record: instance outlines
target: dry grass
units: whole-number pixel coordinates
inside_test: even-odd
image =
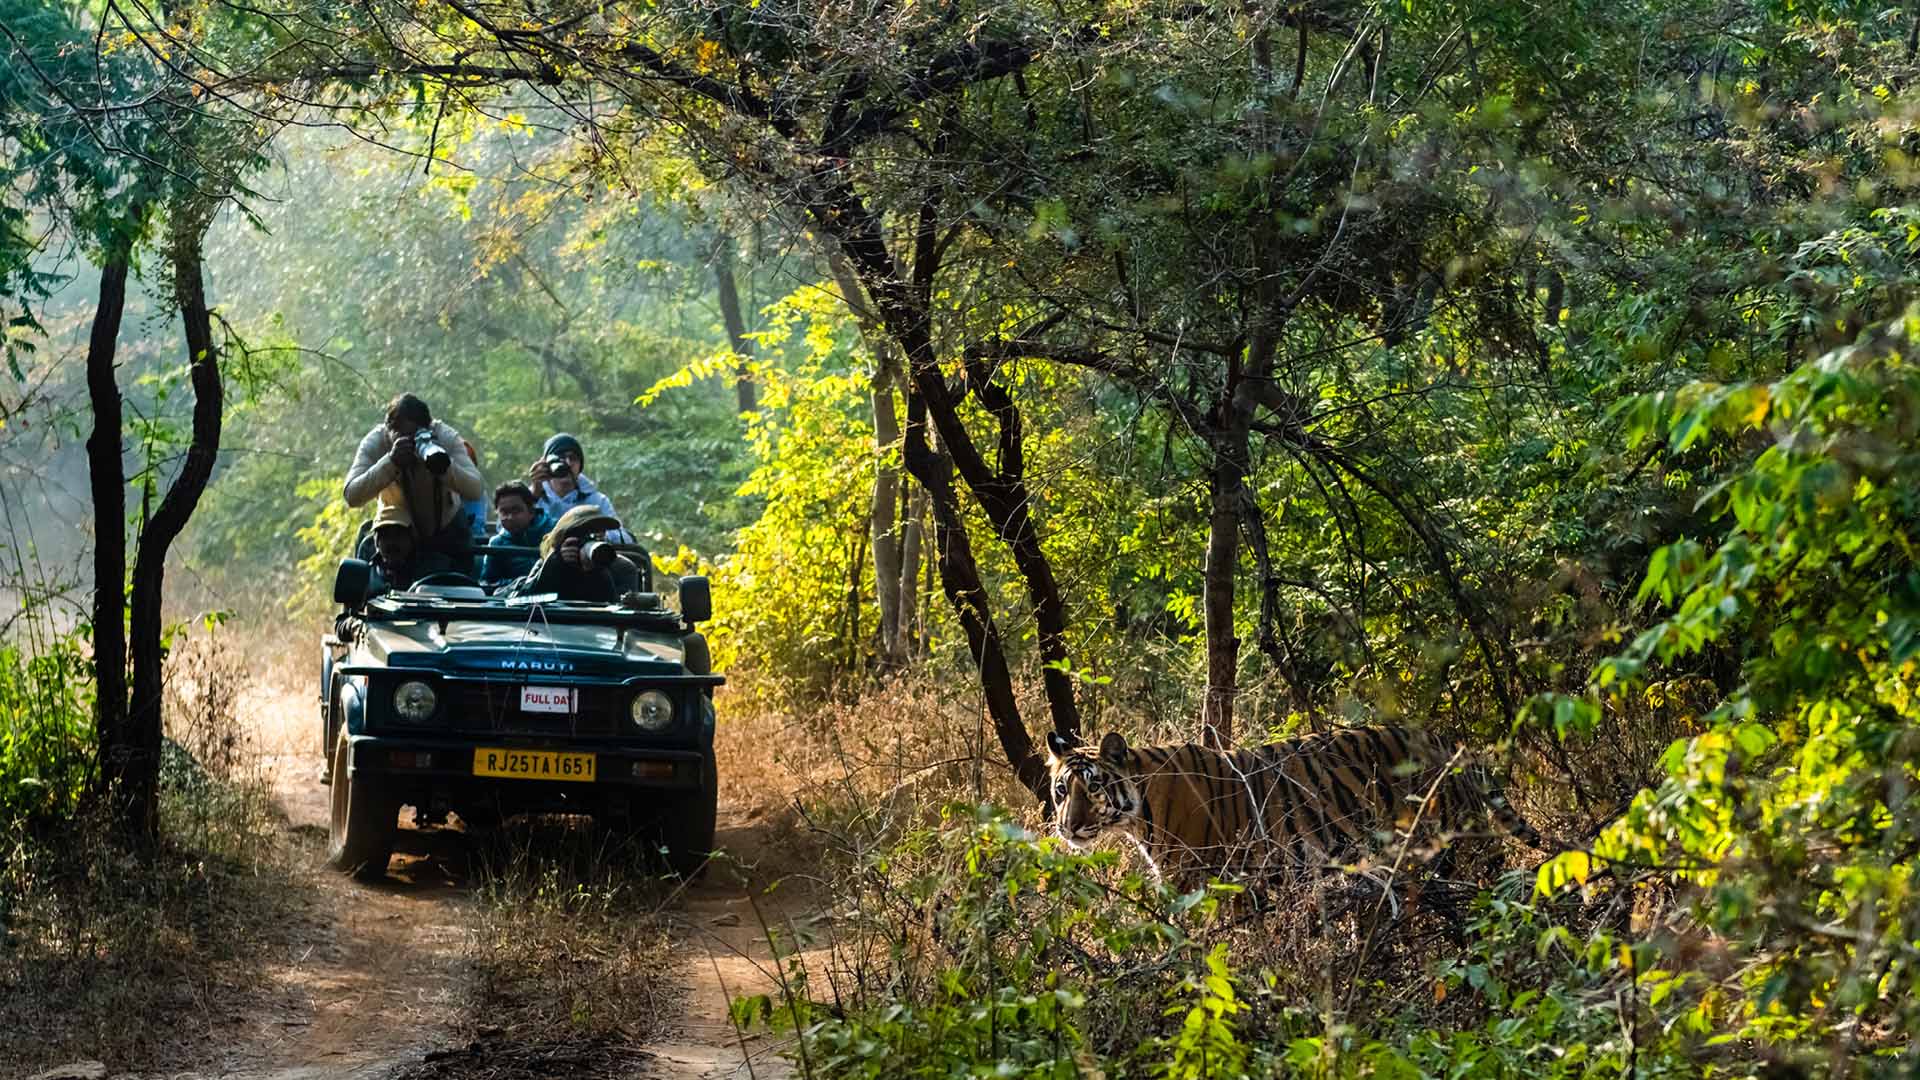
[[[295,862],[252,745],[232,714],[233,691],[244,669],[216,637],[195,636],[176,646],[168,667],[168,742],[162,764],[162,846],[140,854],[111,838],[99,814],[86,814],[52,832],[6,834],[0,869],[0,1061],[21,1062],[84,1059],[147,1066],[184,1059],[258,975],[277,942],[276,932],[298,906]]]
[[[915,875],[953,872],[930,858],[924,837],[901,847],[902,838],[939,820],[943,808],[991,803],[1013,808],[1015,820],[1038,833],[1047,829],[1032,798],[1011,778],[968,671],[893,680],[850,704],[829,704],[801,717],[752,708],[750,691],[722,703],[719,737],[723,790],[772,821],[785,811],[795,830],[793,841],[815,852],[822,895],[838,898],[830,954],[807,992],[841,1004],[872,1000],[958,961],[931,931],[930,913],[903,888]],[[1456,843],[1448,884],[1428,883],[1428,903],[1419,903],[1409,885],[1423,877],[1421,866],[1402,866],[1392,901],[1367,879],[1332,877],[1314,886],[1267,894],[1259,907],[1229,904],[1203,936],[1227,944],[1240,970],[1273,972],[1277,997],[1334,1013],[1435,1006],[1428,967],[1436,956],[1458,951],[1459,922],[1478,885],[1493,882],[1505,866],[1543,857],[1496,839]],[[1146,744],[1191,738],[1185,712],[1129,707],[1138,703],[1109,700],[1087,707],[1090,738],[1115,728]],[[1033,729],[1048,715],[1035,678],[1028,678],[1020,705]],[[1511,793],[1522,806],[1558,803],[1557,793],[1518,786]],[[1122,872],[1141,868],[1136,853],[1122,849]],[[1148,963],[1141,957],[1109,957],[1106,962],[1123,966]],[[1458,904],[1451,916],[1432,900],[1449,896]]]
[[[481,881],[472,932],[473,985],[467,1010],[475,1034],[504,1034],[508,1043],[557,1037],[617,1037],[634,1044],[656,1037],[677,1014],[681,998],[673,973],[680,963],[661,912],[676,897],[675,883],[652,876],[645,854],[632,844],[582,822],[537,818],[515,822],[487,841],[479,860]]]
[[[1016,807],[1033,802],[1012,777],[971,682],[964,673],[948,680],[925,677],[895,679],[850,703],[826,703],[806,715],[794,716],[757,706],[749,693],[727,694],[719,700],[716,751],[721,767],[722,801],[750,809],[757,817],[797,806],[814,825],[825,827],[851,813],[860,818],[932,809],[954,802],[988,801]],[[1038,696],[1021,704],[1032,715],[1045,715]]]

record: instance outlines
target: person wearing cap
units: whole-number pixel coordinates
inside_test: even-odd
[[[540,457],[527,470],[528,484],[538,500],[538,508],[556,521],[571,509],[583,506],[593,507],[609,518],[616,516],[611,500],[584,473],[584,452],[581,442],[569,433],[558,433],[547,439]],[[617,542],[634,543],[632,535],[617,526],[608,538]],[[555,467],[561,463],[566,464],[565,470]]]
[[[433,419],[425,402],[413,394],[400,394],[389,404],[383,422],[374,426],[360,442],[342,489],[348,507],[356,508],[377,500],[390,525],[403,520],[413,532],[413,548],[444,554],[455,571],[471,574],[472,533],[463,508],[464,500],[485,497],[485,481],[465,449],[459,434],[446,424]],[[432,452],[415,441],[418,431],[429,430]]]
[[[540,543],[542,556],[530,573],[504,588],[497,595],[521,596],[554,593],[563,601],[611,603],[639,587],[639,569],[625,555],[617,555],[609,567],[596,567],[583,558],[581,550],[586,540],[606,538],[621,529],[619,521],[590,506],[577,506],[564,513]]]
[[[419,548],[410,519],[405,508],[383,504],[376,513],[371,534],[372,554],[371,561],[378,576],[377,580],[393,591],[405,591],[418,580],[431,574],[455,569],[454,561],[443,553]]]

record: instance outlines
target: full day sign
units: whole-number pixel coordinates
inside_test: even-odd
[[[521,708],[523,712],[568,714],[576,711],[575,689],[571,688],[526,686],[521,689]]]

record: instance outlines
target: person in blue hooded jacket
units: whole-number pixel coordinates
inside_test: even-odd
[[[494,492],[494,503],[500,529],[487,541],[490,547],[507,546],[536,549],[555,523],[555,519],[540,510],[533,494],[525,484],[515,481],[500,485]],[[495,584],[519,578],[531,569],[538,557],[529,553],[503,553],[487,554],[482,565],[481,578],[482,584]]]
[[[608,518],[617,517],[611,500],[584,474],[584,450],[579,440],[568,433],[557,433],[546,441],[541,456],[527,471],[528,482],[537,499],[537,508],[556,522],[569,510],[579,506],[592,506]],[[635,543],[633,536],[625,530],[617,528],[608,532],[606,539],[620,543]]]

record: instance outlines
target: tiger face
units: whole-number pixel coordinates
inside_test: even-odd
[[[1130,831],[1142,802],[1131,770],[1132,758],[1124,737],[1115,732],[1105,736],[1098,757],[1071,743],[1056,732],[1047,735],[1049,776],[1054,806],[1054,824],[1057,834],[1076,850],[1095,840],[1101,833],[1110,830]]]

